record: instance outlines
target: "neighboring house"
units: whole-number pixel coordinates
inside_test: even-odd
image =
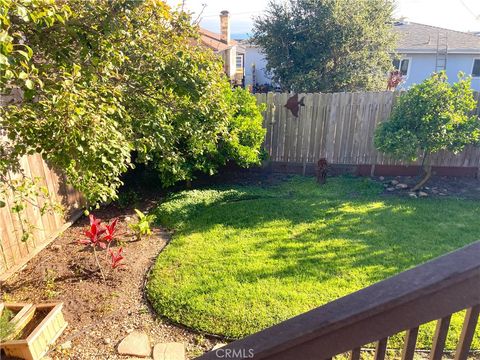
[[[252,44],[250,41],[246,40],[242,42],[245,48],[245,86],[251,86],[269,84],[273,83],[268,75],[266,69],[266,65],[267,63],[264,56],[262,52],[262,48],[257,45]]]
[[[235,40],[230,39],[230,17],[228,11],[222,11],[220,14],[220,34],[212,32],[200,27],[201,43],[210,48],[222,57],[224,64],[224,69],[232,84],[240,86],[244,86],[244,68],[245,48]]]
[[[394,64],[401,72],[405,79],[401,87],[406,88],[413,84],[421,82],[435,72],[445,70],[450,82],[455,82],[460,71],[472,76],[472,86],[475,90],[480,91],[480,37],[473,34],[409,22],[397,22],[394,27],[399,36],[397,52],[399,60],[394,60]]]
[[[396,22],[393,30],[398,33],[397,59],[393,60],[395,66],[404,75],[404,81],[399,87],[406,88],[413,84],[419,83],[436,71],[445,70],[450,81],[455,82],[460,71],[472,76],[472,86],[475,90],[480,91],[480,37],[474,34],[445,29],[411,22]],[[266,61],[260,48],[245,41],[245,85],[261,85],[272,82],[266,71]]]

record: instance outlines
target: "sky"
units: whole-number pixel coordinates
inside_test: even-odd
[[[396,7],[395,16],[400,17],[405,17],[408,21],[421,23],[461,31],[480,31],[480,0],[396,0]],[[219,32],[219,13],[223,10],[228,10],[231,15],[231,34],[251,33],[253,23],[252,18],[261,15],[269,0],[184,0],[185,4],[185,9],[194,13],[194,18],[201,16],[201,26],[212,31]],[[170,5],[177,6],[183,2],[180,0],[166,0]],[[202,12],[203,4],[206,5]]]

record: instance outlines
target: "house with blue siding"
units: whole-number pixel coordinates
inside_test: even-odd
[[[457,74],[461,71],[468,75],[472,76],[472,86],[475,90],[480,91],[480,36],[473,33],[467,33],[416,23],[403,21],[394,23],[393,29],[398,35],[398,45],[393,62],[394,66],[402,73],[404,80],[399,87],[405,89],[414,84],[421,82],[435,72],[445,70],[450,81],[454,83],[457,79]],[[261,48],[244,40],[245,52],[245,85],[256,85],[271,84],[271,79],[266,70],[266,61]]]
[[[399,86],[406,89],[413,84],[420,83],[434,72],[445,70],[450,82],[457,81],[457,74],[461,71],[468,75],[472,76],[472,86],[475,90],[480,91],[480,37],[474,34],[445,29],[427,25],[409,22],[396,22],[394,28],[398,35],[397,57],[394,61],[394,66],[404,75],[404,82]]]

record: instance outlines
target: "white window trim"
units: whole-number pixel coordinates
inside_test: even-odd
[[[235,63],[236,67],[236,69],[243,69],[244,67],[244,56],[242,55],[236,55]],[[241,65],[239,68],[237,65],[237,60],[240,56],[241,61]]]
[[[398,58],[399,62],[399,69],[397,70],[400,70],[402,61],[404,60],[408,60],[408,66],[406,75],[402,76],[406,79],[409,77],[412,64],[412,57],[400,57]]]
[[[480,57],[476,57],[478,58],[473,58],[472,63],[470,74],[470,77],[471,75],[473,79],[477,79],[480,78],[480,74],[479,76],[475,76],[473,75],[473,71],[475,63],[476,60],[480,61]]]

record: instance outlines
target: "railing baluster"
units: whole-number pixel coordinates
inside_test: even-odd
[[[360,360],[360,348],[356,348],[351,351],[351,353],[350,360]]]
[[[467,309],[467,311],[460,338],[456,351],[455,360],[466,360],[469,352],[471,343],[473,339],[473,336],[478,319],[480,310],[480,305],[476,305],[471,308]]]
[[[432,360],[441,360],[443,355],[444,348],[451,319],[451,315],[438,320],[437,323],[435,332],[433,340],[432,350],[429,359]]]
[[[375,354],[375,360],[384,360],[386,352],[387,343],[388,337],[382,339],[377,342]]]
[[[405,337],[405,341],[402,353],[402,360],[412,360],[414,356],[415,349],[418,333],[418,327],[416,327],[406,331]]]

